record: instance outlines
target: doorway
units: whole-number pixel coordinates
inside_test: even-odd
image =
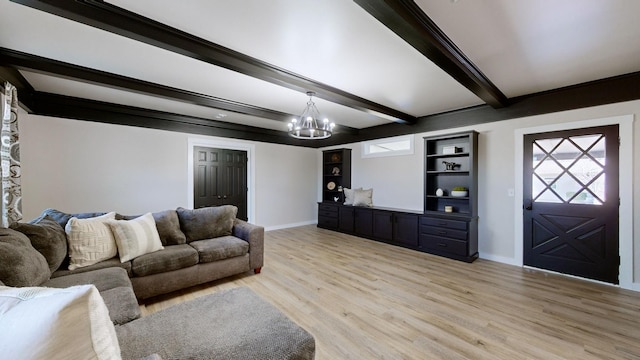
[[[247,167],[247,151],[197,146],[193,146],[193,189],[194,209],[208,206],[235,205],[238,209],[237,218],[244,220],[248,220],[247,194],[248,190]]]
[[[523,149],[524,162],[523,181],[523,231],[523,264],[529,266],[611,283],[618,284],[620,267],[618,223],[619,219],[619,125],[597,127],[530,134],[524,136]]]

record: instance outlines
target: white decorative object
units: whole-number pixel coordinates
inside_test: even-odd
[[[445,206],[444,208],[445,212],[449,213],[453,212],[453,206]]]
[[[440,197],[444,195],[444,191],[440,188],[438,188],[435,193],[436,195],[436,196]]]
[[[468,193],[468,191],[460,191],[452,190],[450,193],[451,196],[454,197],[466,197]]]
[[[455,154],[461,152],[462,152],[462,148],[454,146],[444,146],[442,150],[444,155]]]

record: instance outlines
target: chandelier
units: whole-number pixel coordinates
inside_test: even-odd
[[[330,123],[328,119],[326,118],[321,121],[322,126],[319,126],[319,120],[320,114],[312,98],[315,94],[315,92],[310,91],[306,93],[309,97],[306,107],[299,118],[295,118],[288,124],[289,134],[291,136],[298,139],[326,139],[332,135],[332,131],[335,126],[335,123]]]

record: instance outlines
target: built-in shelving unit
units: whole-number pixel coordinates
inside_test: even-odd
[[[428,251],[441,255],[472,262],[478,256],[477,233],[477,200],[478,196],[477,175],[477,144],[478,132],[467,132],[424,138],[425,160],[424,192],[425,196],[424,207],[424,215],[421,219],[420,232],[420,241]],[[465,188],[462,192],[455,188]]]
[[[322,202],[344,203],[344,188],[351,188],[351,149],[335,149],[323,151],[323,175]]]

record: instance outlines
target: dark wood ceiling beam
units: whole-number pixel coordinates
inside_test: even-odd
[[[31,112],[34,106],[33,101],[33,95],[35,91],[33,87],[29,83],[17,69],[13,67],[9,66],[0,66],[0,81],[2,82],[7,81],[17,88],[18,94],[18,101],[21,107],[25,109],[26,111]]]
[[[196,105],[279,121],[286,123],[298,115],[290,114],[224,99],[203,94],[166,86],[115,74],[76,65],[0,47],[0,64],[6,64],[23,69],[57,75],[63,77],[132,91],[143,94],[161,97],[166,99],[180,101]],[[336,133],[341,133],[357,134],[358,129],[338,124],[335,129]],[[283,129],[287,128],[283,124]]]
[[[300,140],[290,137],[286,132],[189,116],[110,103],[36,91],[34,95],[36,106],[36,113],[40,115],[121,125],[158,129],[164,130],[247,140],[271,143],[310,147],[318,147],[323,145],[315,141]]]
[[[371,101],[273,65],[171,27],[102,1],[92,0],[63,1],[59,0],[11,0],[14,2],[73,20],[193,58],[281,86],[301,92],[314,91],[317,97],[399,123],[414,124],[416,117]]]
[[[488,104],[495,108],[505,107],[509,105],[508,99],[446,35],[422,10],[413,0],[354,0],[357,4],[416,49],[468,89]]]

